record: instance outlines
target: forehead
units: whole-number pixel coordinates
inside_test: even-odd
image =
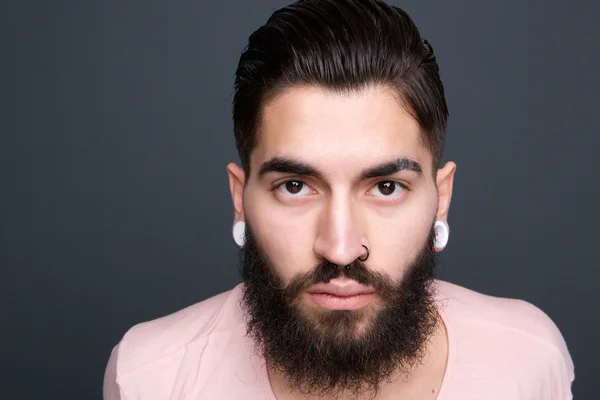
[[[253,165],[273,157],[290,157],[315,166],[327,174],[336,175],[351,171],[353,167],[359,168],[396,157],[407,157],[420,163],[425,171],[431,167],[431,155],[423,142],[419,125],[404,109],[395,94],[389,89],[378,87],[369,87],[361,91],[345,94],[341,94],[314,87],[294,87],[284,91],[264,107],[260,137],[251,157]]]

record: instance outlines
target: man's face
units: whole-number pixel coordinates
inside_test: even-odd
[[[392,92],[373,88],[354,94],[342,96],[314,88],[295,88],[286,91],[265,107],[260,139],[251,156],[251,177],[247,178],[243,201],[245,216],[252,224],[257,241],[267,254],[282,280],[287,284],[296,276],[308,272],[322,259],[343,266],[366,254],[363,245],[369,247],[368,267],[398,281],[424,244],[435,219],[438,204],[430,151],[423,144],[418,123],[405,112]],[[406,168],[388,175],[363,177],[364,173],[385,164],[398,164]],[[319,176],[290,172],[279,172],[287,169],[285,163],[268,163],[274,160],[289,161],[313,169]],[[314,306],[306,299],[302,303],[309,308]],[[423,172],[413,170],[418,165]],[[263,166],[267,167],[266,172],[260,173]]]
[[[435,265],[432,228],[435,219],[445,219],[451,191],[453,165],[437,172],[437,186],[443,188],[439,197],[433,172],[431,154],[421,141],[419,126],[403,109],[394,95],[385,89],[370,88],[358,93],[342,96],[314,88],[294,88],[284,92],[265,107],[259,142],[251,155],[251,176],[245,178],[239,168],[230,165],[230,180],[237,220],[245,220],[248,228],[245,256],[242,271],[245,284],[244,302],[249,315],[249,333],[263,345],[267,360],[283,371],[294,386],[315,392],[338,390],[360,391],[366,387],[373,389],[397,369],[407,371],[419,361],[426,340],[432,332],[437,319],[429,289]],[[356,296],[335,295],[336,290],[361,292]],[[358,260],[366,255],[365,245],[370,251],[365,263]]]

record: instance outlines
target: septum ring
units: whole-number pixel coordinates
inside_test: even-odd
[[[366,250],[366,256],[363,257],[365,258],[358,257],[358,261],[359,260],[362,262],[366,261],[369,257],[370,254],[369,251],[368,247],[366,245],[362,245]]]

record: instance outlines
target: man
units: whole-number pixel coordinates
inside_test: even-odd
[[[486,399],[570,399],[574,369],[567,347],[558,329],[542,311],[523,301],[491,297],[433,278],[437,253],[445,247],[449,237],[448,214],[456,165],[450,161],[438,169],[443,152],[448,112],[433,50],[404,11],[376,0],[305,0],[276,11],[265,25],[252,34],[237,68],[233,113],[236,142],[242,167],[230,163],[227,168],[234,209],[233,237],[243,250],[242,285],[168,316],[133,327],[113,351],[105,374],[104,399],[431,399],[445,400]]]

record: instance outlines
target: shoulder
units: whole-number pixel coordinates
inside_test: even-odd
[[[565,357],[569,355],[563,336],[554,322],[546,313],[536,306],[524,300],[492,296],[474,291],[448,282],[438,281],[437,299],[443,306],[451,309],[452,317],[464,323],[476,323],[480,326],[512,333],[516,336],[536,341],[555,350]]]
[[[444,281],[437,281],[437,293],[436,298],[441,307],[442,313],[447,315],[455,332],[465,338],[462,342],[480,354],[510,363],[516,362],[526,368],[534,367],[546,376],[552,376],[553,381],[562,381],[561,386],[567,386],[574,378],[574,366],[564,338],[554,321],[541,309],[524,300],[491,296]]]
[[[438,281],[438,299],[443,303],[447,303],[463,318],[475,319],[479,322],[495,325],[499,328],[510,329],[544,342],[548,345],[562,351],[565,345],[563,337],[556,325],[546,313],[534,305],[524,300],[491,296],[447,282]]]
[[[231,331],[236,328],[242,321],[237,305],[240,297],[241,284],[233,289],[219,294],[166,316],[138,324],[129,329],[115,348],[113,355],[117,357],[116,364],[116,375],[123,375],[148,364],[165,358],[174,357],[187,347],[196,343],[202,344],[213,332]]]

